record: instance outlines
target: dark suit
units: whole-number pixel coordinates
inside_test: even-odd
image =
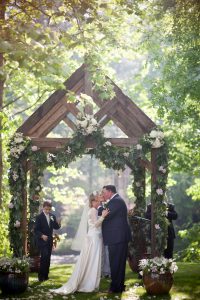
[[[178,215],[174,208],[174,205],[172,204],[167,204],[168,211],[166,216],[169,221],[168,230],[167,243],[167,247],[164,251],[164,257],[170,259],[168,258],[173,258],[173,251],[174,245],[175,233],[173,224],[172,220],[176,220],[178,217]],[[147,210],[145,215],[150,221],[151,217],[151,205],[150,203],[147,207]]]
[[[103,239],[104,245],[108,246],[110,266],[111,270],[111,279],[110,290],[114,292],[120,292],[124,291],[125,270],[127,254],[128,247],[128,243],[131,239],[131,235],[130,230],[127,219],[127,208],[125,203],[123,199],[117,194],[108,202],[107,207],[110,212],[108,216],[107,215],[102,224],[102,229]],[[99,209],[99,215],[102,211],[102,208]]]
[[[48,279],[48,276],[50,264],[50,260],[52,249],[53,243],[53,239],[52,235],[53,233],[53,229],[59,229],[60,225],[57,223],[56,218],[53,214],[49,214],[50,219],[50,223],[48,225],[47,219],[44,213],[42,212],[41,214],[36,217],[35,229],[34,229],[36,240],[37,245],[40,251],[40,256],[41,254],[40,261],[40,267],[38,275],[38,279],[42,281]],[[44,241],[40,236],[44,235],[48,236],[48,240]]]
[[[164,251],[164,257],[170,259],[168,258],[173,258],[174,240],[176,236],[175,237],[175,232],[172,220],[176,220],[178,217],[178,215],[174,208],[174,205],[170,204],[169,203],[168,208],[167,219],[169,220],[168,231],[167,243],[167,247]]]

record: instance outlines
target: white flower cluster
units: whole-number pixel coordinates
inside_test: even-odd
[[[172,259],[167,259],[163,257],[155,257],[151,259],[144,259],[140,260],[139,264],[140,274],[142,275],[145,273],[151,273],[164,274],[170,272],[171,274],[175,273],[178,269],[178,268],[175,261]]]
[[[11,147],[10,152],[11,156],[16,157],[14,158],[19,158],[20,155],[25,148],[24,141],[23,133],[15,133],[13,140],[11,143]]]
[[[77,121],[77,126],[78,130],[80,130],[83,135],[88,135],[96,131],[97,131],[99,125],[95,118],[91,115],[87,114],[81,114],[80,116],[79,114],[80,120]]]
[[[0,259],[0,272],[9,272],[20,273],[27,272],[29,269],[29,259],[25,257],[21,258],[17,258],[15,257],[13,258],[3,257],[1,258]]]
[[[106,141],[104,144],[104,146],[112,146],[112,143],[110,141]]]
[[[19,228],[21,225],[20,221],[17,220],[14,224],[14,227]]]
[[[164,138],[164,133],[162,131],[152,130],[149,135],[150,138],[153,139],[151,143],[152,144],[152,148],[161,148],[159,147],[163,146],[164,142],[163,140]]]
[[[165,167],[161,165],[159,168],[159,171],[164,174],[165,174],[167,170],[165,169],[167,168],[163,168]]]
[[[47,162],[52,162],[53,160],[53,158],[57,157],[55,155],[51,153],[47,153]]]

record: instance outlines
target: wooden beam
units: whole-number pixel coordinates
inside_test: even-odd
[[[151,172],[152,172],[152,165],[150,161],[142,159],[140,159],[140,164],[143,168],[144,167]]]
[[[38,122],[37,126],[33,127],[34,131],[33,131],[29,133],[31,136],[40,137],[45,136],[59,124],[62,119],[63,119],[67,112],[67,108],[60,103],[57,103],[58,107],[54,107],[40,122]]]
[[[31,140],[32,138],[33,145],[35,145],[41,149],[41,150],[48,151],[56,151],[61,148],[62,148],[68,143],[69,143],[71,139],[69,138],[38,138],[32,137]],[[121,147],[130,147],[133,145],[138,143],[138,139],[136,138],[108,138],[107,140],[111,142],[114,145]],[[86,143],[86,147],[89,148],[94,148],[96,147],[96,143],[94,141],[90,140],[89,139]]]
[[[133,116],[137,121],[141,128],[143,128],[144,133],[145,132],[149,132],[152,128],[156,126],[156,124],[139,108],[129,97],[125,95],[119,87],[113,82],[112,82],[116,96],[121,103],[123,105],[131,112]]]
[[[90,76],[88,69],[88,68],[85,64],[84,71],[84,93],[91,97],[93,97],[92,84]],[[86,104],[86,106],[84,108],[85,113],[88,114],[93,115],[93,108],[91,104]]]
[[[55,91],[30,117],[26,120],[22,126],[18,128],[17,132],[23,132],[24,134],[29,136],[29,133],[34,126],[55,106],[66,94],[67,90],[72,90],[75,85],[83,78],[84,74],[84,65],[83,65],[75,71],[64,84],[66,87],[66,89],[60,90]]]
[[[64,122],[74,131],[76,131],[77,128],[74,122],[70,120],[66,115],[63,119]]]

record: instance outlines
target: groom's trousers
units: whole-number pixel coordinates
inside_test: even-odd
[[[40,256],[41,254],[40,261],[40,267],[38,275],[38,279],[42,281],[42,280],[46,280],[48,279],[48,275],[50,266],[50,261],[52,249],[52,245],[51,241],[47,241],[45,245],[43,245],[40,249]]]
[[[123,292],[125,289],[124,281],[125,279],[125,275],[126,261],[128,248],[128,244],[127,242],[125,243],[121,243],[110,245],[108,245],[111,274],[111,279],[110,290],[113,292]]]

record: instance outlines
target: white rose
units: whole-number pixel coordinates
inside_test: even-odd
[[[88,134],[91,134],[94,130],[95,129],[91,126],[89,126],[86,130],[87,135]]]
[[[85,120],[79,122],[81,128],[86,128],[88,124],[88,122],[85,118]]]
[[[159,195],[163,195],[163,193],[164,193],[162,189],[160,188],[161,189],[156,189],[156,193]]]
[[[142,150],[142,145],[141,144],[137,144],[136,147],[137,150]]]
[[[159,171],[163,173],[164,175],[166,173],[166,169],[162,166],[160,166],[159,169]]]
[[[160,225],[159,224],[155,224],[155,229],[159,230],[160,229]]]
[[[19,143],[23,142],[23,138],[21,137],[15,137],[14,140],[15,143]]]
[[[25,148],[23,145],[19,145],[19,149],[21,153]]]
[[[164,133],[162,131],[158,131],[157,133],[157,137],[161,139],[165,138],[164,137]]]
[[[152,148],[159,148],[163,145],[163,141],[162,143],[157,137],[154,142],[152,144]]]
[[[91,125],[96,126],[97,124],[97,123],[96,119],[92,118],[91,121]]]
[[[14,227],[19,228],[21,224],[20,221],[17,220],[14,224]]]
[[[38,150],[38,147],[36,146],[32,146],[31,148],[33,152]]]
[[[127,152],[123,154],[125,158],[126,156],[126,158],[129,157],[129,153]]]
[[[106,146],[112,146],[112,143],[109,141],[107,141],[103,144]]]
[[[157,136],[157,131],[156,130],[152,130],[149,135],[151,138],[156,138]]]

